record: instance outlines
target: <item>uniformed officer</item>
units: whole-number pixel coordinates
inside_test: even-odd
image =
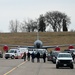
[[[44,51],[43,56],[43,60],[45,64],[46,61],[46,53]]]
[[[24,52],[24,56],[23,54],[24,61],[26,61],[26,52]]]

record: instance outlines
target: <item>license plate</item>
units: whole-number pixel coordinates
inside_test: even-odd
[[[64,64],[64,66],[67,66],[67,64]]]

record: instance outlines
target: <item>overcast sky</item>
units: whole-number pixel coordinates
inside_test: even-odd
[[[69,30],[74,29],[75,31],[75,0],[0,0],[0,31],[5,32],[9,32],[9,21],[12,20],[16,20],[16,19],[20,21],[24,21],[22,20],[27,19],[29,18],[34,19],[39,17],[39,15],[44,14],[49,11],[59,11],[68,15],[71,19],[71,23],[69,27]]]

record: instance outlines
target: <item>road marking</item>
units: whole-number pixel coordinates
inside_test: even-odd
[[[22,63],[12,69],[4,74],[5,75],[7,75],[19,67],[25,63],[26,62],[22,62]]]

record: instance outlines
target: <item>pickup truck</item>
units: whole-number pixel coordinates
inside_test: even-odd
[[[74,64],[72,56],[70,53],[59,53],[56,60],[56,68],[58,69],[60,67],[70,67],[72,70],[74,68]]]

